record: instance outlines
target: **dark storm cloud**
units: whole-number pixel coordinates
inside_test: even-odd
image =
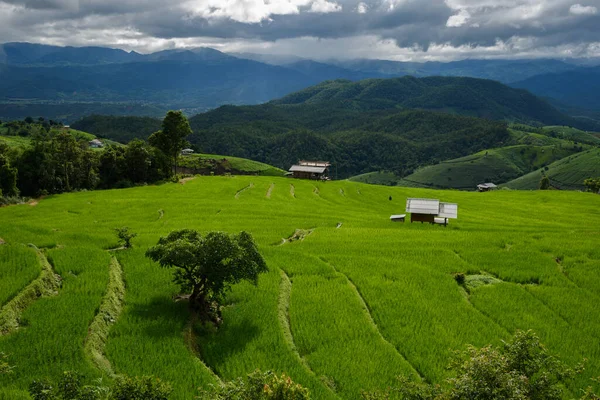
[[[324,39],[337,39],[341,43],[349,43],[346,39],[360,37],[377,37],[384,41],[389,38],[400,48],[427,50],[432,47],[449,46],[456,48],[497,47],[500,42],[510,54],[522,48],[568,46],[584,48],[600,42],[600,0],[384,0],[172,0],[168,2],[153,0],[0,0],[0,43],[12,40],[54,42],[60,44],[90,42],[145,50],[149,46],[176,46],[201,40],[226,45],[233,42],[276,43],[310,37]],[[343,55],[344,47],[337,51]]]

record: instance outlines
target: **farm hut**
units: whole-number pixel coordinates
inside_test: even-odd
[[[190,155],[194,153],[194,150],[189,148],[185,149],[184,148],[181,152],[181,155]]]
[[[496,185],[493,183],[485,183],[477,185],[477,190],[480,192],[486,192],[497,189],[497,185]]]
[[[406,212],[411,214],[411,222],[426,222],[447,225],[449,217],[450,218],[456,219],[458,212],[458,204],[441,202],[436,199],[430,199],[408,198],[406,205]]]
[[[298,164],[292,166],[289,170],[289,172],[293,178],[301,179],[324,180],[329,180],[329,169],[331,165],[329,162],[321,161],[299,161]]]
[[[100,148],[104,147],[104,145],[101,141],[97,139],[92,139],[94,140],[89,141],[89,147],[92,148]]]

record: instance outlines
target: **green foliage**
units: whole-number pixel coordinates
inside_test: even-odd
[[[480,348],[469,345],[465,351],[457,351],[449,367],[456,375],[447,379],[447,386],[413,382],[404,377],[399,378],[398,386],[382,393],[363,394],[363,399],[450,400],[470,399],[475,400],[494,400],[498,399],[513,400],[559,400],[563,398],[564,384],[576,375],[582,369],[582,365],[574,369],[567,366],[551,355],[540,342],[538,336],[531,331],[517,331],[513,338],[499,347],[487,346]]]
[[[248,280],[256,285],[258,281],[258,276],[268,270],[264,260],[258,251],[257,247],[251,235],[244,231],[236,235],[230,235],[223,232],[210,232],[204,236],[193,230],[186,229],[172,232],[168,236],[160,238],[157,245],[147,250],[146,256],[166,268],[175,267],[174,281],[181,286],[183,291],[191,291],[190,300],[190,307],[200,309],[202,317],[208,317],[210,304],[214,301],[219,302],[226,291],[230,290],[231,286],[243,280]]]
[[[160,379],[151,377],[140,377],[118,376],[115,381],[112,387],[103,385],[101,379],[98,385],[84,385],[85,378],[81,373],[70,371],[65,371],[59,381],[55,384],[48,380],[34,380],[29,386],[29,392],[33,400],[168,400],[169,396],[172,391],[170,385],[161,381]]]
[[[212,385],[210,390],[202,391],[198,398],[201,400],[310,400],[309,390],[292,381],[290,377],[285,374],[279,375],[271,371],[263,372],[256,370],[245,378],[239,378],[230,382]]]
[[[5,196],[9,197],[13,197],[18,196],[19,192],[17,185],[17,177],[18,173],[17,169],[11,166],[9,161],[7,157],[0,152],[0,197]]]
[[[341,178],[377,170],[392,170],[402,175],[420,165],[434,163],[444,159],[463,156],[488,148],[499,147],[511,138],[504,123],[426,111],[348,109],[308,104],[282,105],[267,104],[259,106],[234,107],[226,106],[210,112],[193,117],[190,121],[194,133],[189,140],[207,152],[249,158],[287,169],[300,159],[323,159],[333,162],[332,172]]]
[[[147,140],[152,133],[160,129],[161,125],[161,121],[155,118],[147,117],[125,116],[121,117],[113,115],[91,115],[83,118],[73,123],[72,128],[91,133],[99,137],[109,138],[116,141],[124,144],[129,142],[134,139],[138,139]]]
[[[546,348],[539,342],[539,337],[531,331],[518,331],[510,341],[506,342],[499,348],[488,346],[479,349],[473,346],[462,352],[457,352],[455,360],[450,364],[450,368],[457,373],[456,377],[448,379],[450,387],[449,398],[454,399],[532,399],[540,400],[561,399],[563,394],[563,383],[573,377],[577,371],[566,366],[548,352]]]
[[[167,400],[172,390],[171,386],[157,378],[149,377],[148,376],[131,378],[127,376],[117,378],[110,397],[110,400]]]
[[[589,191],[595,193],[599,193],[600,191],[600,178],[589,178],[584,181],[584,184]]]
[[[15,366],[11,366],[8,361],[8,355],[2,352],[0,352],[0,374],[8,374],[14,372],[12,371],[14,367]]]
[[[136,237],[137,233],[130,232],[128,227],[123,227],[119,228],[114,229],[121,245],[126,248],[131,248],[132,246],[132,242],[131,244],[132,239]]]
[[[551,186],[550,181],[548,177],[544,175],[541,180],[539,185],[539,189],[542,190],[549,190]]]
[[[162,125],[162,129],[152,134],[148,139],[150,144],[160,150],[166,155],[168,156],[174,168],[174,172],[176,175],[177,159],[180,151],[189,143],[184,139],[192,133],[188,120],[181,111],[169,111],[163,120]]]

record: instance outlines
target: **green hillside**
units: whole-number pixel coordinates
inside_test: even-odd
[[[381,109],[400,108],[433,110],[485,118],[530,124],[557,125],[566,125],[579,127],[583,129],[600,129],[597,123],[592,121],[586,122],[563,114],[545,101],[524,90],[514,89],[495,81],[471,78],[451,77],[436,77],[416,78],[407,76],[402,78],[386,79],[369,79],[357,82],[344,80],[328,81],[289,95],[272,103],[281,105],[302,104],[323,104],[346,107],[353,109]]]
[[[39,136],[51,136],[61,132],[67,132],[78,140],[87,141],[94,140],[97,136],[80,130],[69,128],[64,128],[62,125],[58,126],[46,126],[40,123],[26,123],[22,121],[13,121],[5,123],[0,123],[0,142],[14,148],[23,148],[29,145],[34,137]],[[106,144],[113,144],[118,145],[119,143],[112,140],[102,140]]]
[[[392,172],[386,171],[374,171],[376,172],[371,172],[354,176],[349,178],[348,180],[353,182],[368,183],[366,184],[381,185],[392,186],[396,185],[400,178]]]
[[[552,186],[559,189],[576,190],[586,190],[582,182],[586,179],[600,176],[600,149],[596,148],[564,158],[549,165],[506,183],[505,186],[512,189],[529,190],[538,189],[540,181],[544,175],[549,176]]]
[[[339,179],[376,170],[389,170],[400,171],[450,158],[464,156],[487,148],[498,147],[511,139],[505,124],[500,122],[427,111],[407,110],[362,111],[309,105],[283,106],[267,105],[239,107],[228,106],[190,118],[190,124],[194,132],[187,140],[207,153],[226,154],[260,161],[286,170],[300,159],[322,159],[331,161]]]
[[[557,146],[553,145],[545,146],[516,145],[497,149],[487,150],[465,157],[442,162],[438,164],[421,168],[414,173],[400,180],[397,185],[413,187],[450,188],[458,189],[475,190],[478,184],[487,182],[502,183],[512,180],[534,170],[570,155],[576,154],[580,150],[579,146],[571,145]]]
[[[114,271],[122,268],[126,285],[122,312],[111,316],[108,337],[101,347],[104,371],[134,375],[153,375],[173,384],[175,400],[193,398],[199,387],[240,376],[257,369],[287,372],[294,380],[309,388],[314,399],[359,399],[361,390],[385,389],[400,374],[442,383],[452,349],[501,343],[519,329],[533,329],[550,351],[572,365],[587,357],[586,371],[570,385],[572,394],[591,383],[590,378],[600,376],[600,312],[597,306],[600,287],[598,235],[600,196],[589,193],[499,191],[487,194],[374,186],[343,181],[319,183],[275,177],[238,176],[234,177],[200,177],[186,183],[64,194],[40,200],[38,204],[0,208],[0,235],[5,244],[0,245],[1,307],[44,268],[62,275],[62,285],[54,295],[35,300],[18,320],[19,329],[0,337],[0,348],[15,367],[12,374],[0,376],[0,398],[19,399],[33,379],[46,377],[55,380],[66,370],[79,370],[90,380],[103,376],[84,344]],[[260,277],[257,287],[247,283],[235,285],[225,299],[224,324],[216,331],[191,324],[186,302],[173,300],[180,288],[171,281],[173,272],[149,261],[143,253],[163,235],[181,228],[235,232],[246,230],[253,234],[270,270]],[[459,204],[459,218],[448,227],[390,222],[388,215],[404,211],[406,197],[437,198]],[[471,276],[490,274],[498,279],[466,292],[453,278],[459,271]],[[132,249],[108,252],[118,246],[113,228],[127,226],[137,234]],[[310,232],[304,239],[281,244],[299,228]]]

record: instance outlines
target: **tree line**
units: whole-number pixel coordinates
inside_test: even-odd
[[[181,112],[169,111],[162,122],[161,129],[152,134],[147,142],[139,139],[134,139],[124,146],[109,145],[100,152],[90,148],[87,140],[76,137],[66,131],[38,130],[32,137],[31,144],[21,151],[0,143],[0,195],[6,199],[21,196],[39,196],[73,191],[127,187],[138,184],[153,183],[168,179],[174,176],[177,156],[179,152],[187,143],[185,139],[191,132],[187,119]]]

